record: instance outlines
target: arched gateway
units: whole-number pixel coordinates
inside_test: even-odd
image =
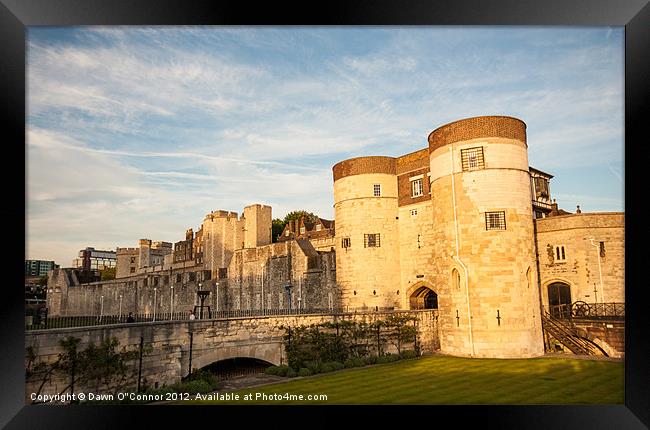
[[[436,293],[429,286],[423,285],[415,289],[409,298],[409,309],[438,309],[438,297]]]

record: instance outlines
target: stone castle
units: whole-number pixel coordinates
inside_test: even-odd
[[[198,231],[186,230],[185,239],[174,244],[141,239],[138,248],[117,248],[117,279],[80,285],[73,272],[60,269],[50,272],[48,303],[51,315],[91,315],[104,314],[185,311],[199,302],[197,291],[209,291],[208,304],[215,310],[327,309],[345,312],[358,310],[437,309],[441,352],[461,356],[486,357],[535,357],[544,353],[541,317],[544,308],[580,301],[591,303],[624,302],[624,213],[570,213],[559,209],[550,196],[550,175],[528,165],[526,123],[512,117],[488,116],[460,120],[440,127],[428,134],[428,147],[399,157],[371,156],[348,159],[333,165],[335,221],[302,219],[288,224],[275,244],[271,237],[271,207],[257,204],[245,207],[241,216],[234,212],[216,211],[207,214]]]

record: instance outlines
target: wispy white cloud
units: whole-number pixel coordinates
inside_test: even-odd
[[[618,29],[538,29],[382,28],[365,29],[206,27],[90,27],[60,30],[62,38],[48,39],[53,30],[28,30],[28,235],[28,255],[44,251],[66,265],[84,246],[128,246],[140,237],[177,241],[188,226],[198,226],[206,212],[217,209],[239,210],[254,201],[272,205],[275,217],[300,207],[333,219],[331,166],[340,160],[360,155],[400,155],[426,146],[429,131],[447,122],[474,115],[501,114],[522,118],[528,125],[529,161],[539,169],[555,171],[578,165],[599,176],[605,166],[611,181],[622,182],[623,97],[622,32]],[[558,187],[563,197],[581,196],[595,208],[611,208],[623,196],[588,194],[588,174],[571,194],[570,187]]]

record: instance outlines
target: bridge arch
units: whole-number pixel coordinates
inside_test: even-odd
[[[433,287],[428,281],[420,281],[409,288],[407,292],[407,297],[409,301],[409,309],[438,309],[438,296]]]
[[[193,349],[192,354],[191,365],[192,369],[200,369],[222,361],[240,358],[253,359],[268,363],[274,365],[286,364],[286,359],[283,355],[283,347],[281,341],[265,344],[249,344],[217,347],[199,348]],[[189,354],[185,354],[181,371],[183,378],[189,374]]]

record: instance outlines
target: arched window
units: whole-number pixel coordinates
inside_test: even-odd
[[[460,274],[457,269],[454,268],[452,271],[452,284],[453,288],[457,289],[461,289],[460,288],[461,283]]]

